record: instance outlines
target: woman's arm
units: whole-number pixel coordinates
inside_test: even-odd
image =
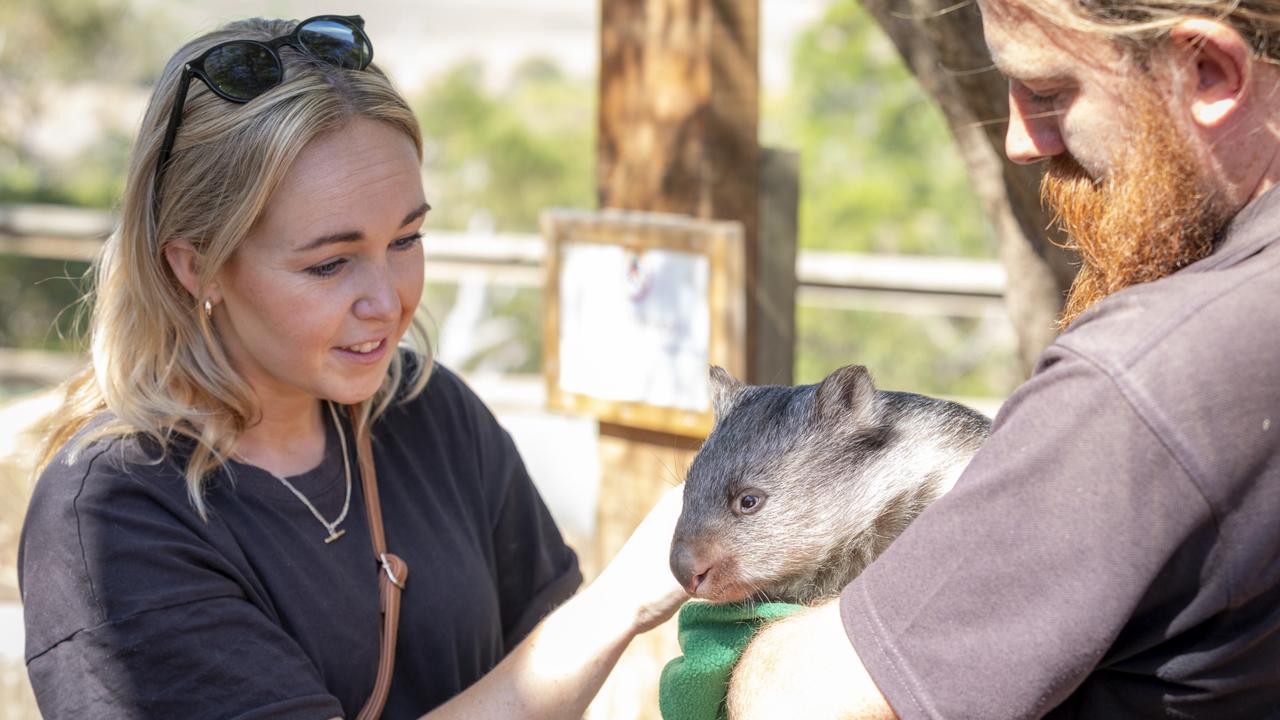
[[[667,492],[598,579],[551,614],[488,675],[443,706],[428,714],[424,720],[474,719],[480,717],[514,717],[543,720],[580,718],[632,638],[666,621],[687,597],[671,575],[667,560],[671,537],[681,508],[682,486]]]

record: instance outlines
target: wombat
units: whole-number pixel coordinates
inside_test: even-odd
[[[744,385],[718,366],[710,371],[715,427],[689,468],[670,556],[672,573],[692,596],[718,603],[753,600],[804,603],[835,595],[870,563],[934,500],[949,489],[990,432],[990,419],[960,404],[910,393],[877,390],[866,367],[854,365],[836,370],[819,384],[795,387]]]

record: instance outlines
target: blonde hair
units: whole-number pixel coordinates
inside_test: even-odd
[[[1280,62],[1280,0],[1068,0],[1065,10],[1058,0],[1016,0],[1033,13],[1058,25],[1119,41],[1140,55],[1154,47],[1177,22],[1188,17],[1205,17],[1219,20],[1233,27],[1252,48],[1258,58],[1272,63]]]
[[[346,70],[320,63],[284,47],[280,52],[286,80],[247,104],[228,103],[193,77],[178,133],[157,194],[153,179],[167,121],[186,64],[213,45],[233,39],[267,40],[290,32],[296,22],[256,19],[233,22],[182,47],[167,64],[149,103],[131,159],[118,227],[107,241],[94,268],[94,299],[89,327],[92,364],[67,383],[65,403],[45,443],[36,470],[37,474],[68,444],[68,464],[94,440],[137,434],[149,435],[168,450],[178,438],[187,438],[193,447],[183,469],[189,497],[202,518],[206,513],[203,492],[205,479],[226,461],[244,430],[257,421],[257,402],[250,386],[235,372],[201,306],[203,291],[192,296],[175,277],[163,253],[166,244],[180,238],[192,242],[201,256],[199,286],[204,289],[243,241],[299,153],[313,139],[360,117],[384,122],[411,137],[421,161],[423,146],[418,123],[408,105],[380,69]],[[390,405],[403,381],[411,398],[423,390],[431,368],[431,354],[423,323],[416,316],[408,333],[422,356],[408,379],[402,358],[395,352],[387,376],[373,397],[349,409],[357,433],[363,434]],[[111,416],[82,431],[106,411]]]

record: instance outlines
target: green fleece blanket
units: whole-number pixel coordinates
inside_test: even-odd
[[[670,661],[662,671],[659,690],[660,711],[664,720],[722,720],[727,717],[724,702],[731,672],[742,652],[761,625],[771,620],[789,615],[804,608],[799,605],[783,603],[737,604],[716,605],[694,601],[685,604],[680,611],[678,621],[678,639],[683,655]]]

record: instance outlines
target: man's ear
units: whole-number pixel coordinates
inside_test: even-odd
[[[216,295],[216,287],[211,287],[205,290],[206,297],[201,297],[200,276],[202,256],[192,243],[184,239],[172,240],[164,246],[163,252],[165,259],[174,275],[191,296],[202,301],[208,299],[215,304],[220,300]]]
[[[1241,105],[1247,93],[1254,63],[1252,50],[1240,33],[1226,23],[1211,18],[1198,17],[1183,19],[1170,29],[1170,39],[1177,51],[1190,59],[1192,72],[1186,74],[1187,86],[1183,88],[1187,95],[1192,120],[1199,126],[1206,129],[1215,129],[1224,125]]]

